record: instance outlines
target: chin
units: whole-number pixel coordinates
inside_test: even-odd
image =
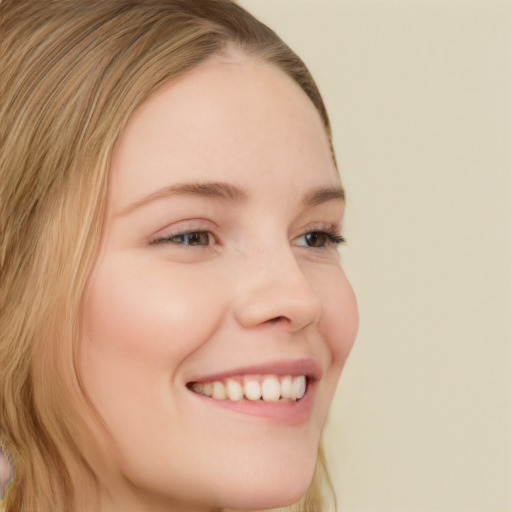
[[[288,462],[284,461],[267,467],[253,468],[253,472],[244,472],[243,477],[239,474],[223,486],[223,493],[229,500],[220,500],[222,506],[234,509],[243,509],[254,510],[275,508],[288,506],[300,500],[307,491],[312,481],[316,465],[316,456],[309,460],[302,459],[299,464],[296,459]]]
[[[279,483],[273,482],[266,482],[266,484],[261,486],[254,486],[249,483],[244,487],[235,492],[231,491],[229,502],[224,505],[231,509],[253,510],[270,509],[288,506],[300,500],[307,491],[312,480],[314,471],[310,473],[305,471],[302,478],[298,479],[292,478],[282,475]]]

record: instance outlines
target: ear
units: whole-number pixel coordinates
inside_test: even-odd
[[[0,445],[0,499],[4,499],[9,485],[13,480],[15,475],[14,466],[11,459],[6,447]]]

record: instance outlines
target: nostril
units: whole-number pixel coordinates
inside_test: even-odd
[[[274,324],[283,321],[287,321],[288,319],[284,316],[277,316],[267,321],[267,323]]]

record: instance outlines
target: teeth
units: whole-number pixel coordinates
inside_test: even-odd
[[[245,398],[246,400],[257,401],[261,400],[270,402],[285,401],[295,401],[301,399],[305,394],[307,385],[307,381],[305,375],[297,376],[284,376],[268,375],[266,376],[256,376],[231,378],[224,381],[218,381],[203,383],[193,383],[191,388],[194,392],[220,400],[228,399],[232,401],[239,401]]]
[[[280,383],[277,377],[270,376],[265,378],[262,384],[261,391],[263,400],[268,401],[272,401],[274,402],[279,400],[281,393],[281,388]]]
[[[244,394],[247,399],[254,401],[258,400],[262,397],[261,387],[258,381],[249,379],[244,382]]]
[[[296,398],[299,399],[303,397],[305,393],[306,389],[306,380],[305,376],[298,376],[293,379],[293,385],[295,393]]]
[[[241,384],[234,380],[229,379],[226,385],[227,395],[229,399],[233,401],[238,401],[244,398],[244,392]]]
[[[204,383],[203,386],[203,391],[202,389],[203,394],[207,395],[208,396],[212,396],[213,392],[213,383],[209,382],[210,383]]]
[[[295,397],[292,378],[291,376],[286,376],[281,379],[281,397],[284,398],[288,399],[293,400]]]
[[[219,381],[215,381],[214,383],[213,381],[213,386],[212,397],[216,399],[224,399],[227,397],[225,385],[221,382]]]

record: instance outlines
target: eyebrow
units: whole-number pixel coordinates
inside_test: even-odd
[[[238,203],[242,202],[248,198],[248,193],[241,188],[235,185],[223,182],[202,182],[197,183],[182,183],[162,188],[129,205],[119,213],[119,216],[124,216],[141,207],[157,200],[175,196],[196,196],[214,199],[220,199]],[[345,192],[342,186],[337,186],[333,187],[322,187],[314,189],[306,194],[302,202],[306,207],[313,207],[332,200],[336,200],[345,201]]]
[[[206,182],[204,183],[183,183],[165,187],[131,204],[121,211],[119,215],[123,216],[147,204],[160,199],[176,196],[196,196],[214,199],[220,199],[227,200],[231,202],[241,202],[247,198],[248,194],[240,188],[232,184],[221,182]]]
[[[338,186],[336,187],[322,187],[315,189],[307,194],[306,195],[303,201],[304,205],[311,207],[317,206],[326,202],[333,200],[339,200],[345,203],[345,192],[342,186]]]

